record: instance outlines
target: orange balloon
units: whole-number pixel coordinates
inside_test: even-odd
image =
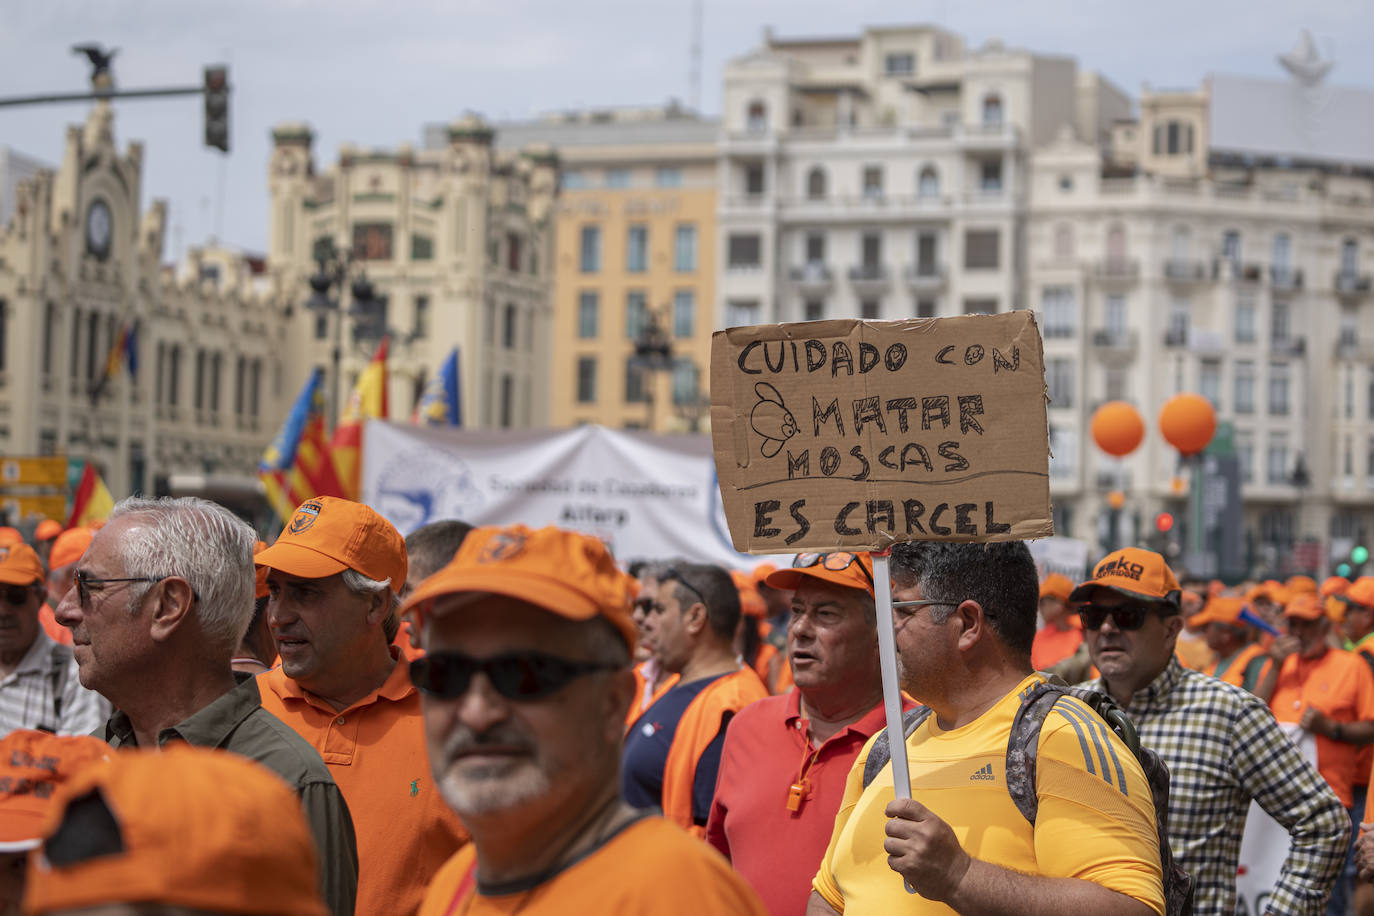
[[[1091,430],[1094,441],[1106,454],[1121,457],[1134,451],[1142,442],[1145,432],[1144,422],[1138,410],[1132,405],[1123,401],[1112,401],[1102,405],[1095,411],[1091,423]]]
[[[1200,453],[1210,442],[1216,430],[1216,415],[1211,403],[1201,396],[1193,393],[1183,393],[1174,396],[1164,403],[1159,415],[1159,427],[1165,439],[1185,456]]]
[[[1124,492],[1117,490],[1107,493],[1106,501],[1109,507],[1115,510],[1119,510],[1124,506],[1126,499]]]

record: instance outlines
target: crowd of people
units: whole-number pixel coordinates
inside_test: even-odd
[[[892,610],[877,607],[873,559],[866,553],[797,554],[790,566],[734,570],[683,560],[620,563],[596,537],[563,529],[436,522],[403,536],[364,504],[323,496],[300,505],[270,547],[226,508],[199,499],[124,499],[100,528],[0,534],[0,913],[335,916],[579,913],[746,914],[914,913],[1117,914],[1235,914],[1242,834],[1253,801],[1288,833],[1286,857],[1260,907],[1273,914],[1374,913],[1374,833],[1361,833],[1374,759],[1374,578],[1181,584],[1162,555],[1130,547],[1101,558],[1083,578],[1039,573],[1025,543],[905,542],[890,550]],[[911,798],[896,796],[876,633],[894,627]]]

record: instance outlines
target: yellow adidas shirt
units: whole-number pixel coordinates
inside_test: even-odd
[[[1005,782],[1005,755],[1011,725],[1025,691],[1043,679],[1033,674],[977,720],[953,731],[942,731],[931,714],[906,742],[914,797],[951,826],[965,850],[975,858],[1025,873],[1088,880],[1136,898],[1163,915],[1164,902],[1154,810],[1148,783],[1136,759],[1109,727],[1082,702],[1068,696],[1057,703],[1041,730],[1037,764],[1038,817],[1034,829],[1015,806]],[[906,892],[900,876],[889,868],[884,848],[887,803],[894,797],[891,764],[883,768],[865,790],[862,784],[864,766],[873,740],[869,740],[851,770],[832,836],[813,886],[837,911],[857,913],[951,914],[949,907]]]

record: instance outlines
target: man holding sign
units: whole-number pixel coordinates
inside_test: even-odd
[[[1154,811],[1147,781],[1134,755],[1087,706],[1072,697],[1063,697],[1045,720],[1039,742],[1036,789],[1039,813],[1031,824],[1008,793],[1006,749],[1022,694],[1043,679],[1032,670],[1030,652],[1036,626],[1038,587],[1034,562],[1022,541],[985,544],[914,542],[893,547],[891,563],[899,673],[903,689],[934,710],[905,742],[913,798],[896,800],[890,763],[865,786],[865,767],[875,742],[869,742],[851,772],[829,846],[815,881],[807,913],[1001,913],[1112,916],[1163,914],[1165,905]],[[903,880],[919,895],[908,897]]]

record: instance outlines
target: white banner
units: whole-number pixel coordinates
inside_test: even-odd
[[[1277,822],[1257,804],[1252,801],[1246,822],[1241,845],[1237,880],[1238,912],[1242,916],[1258,916],[1267,912],[1268,901],[1290,850],[1290,840],[1287,828]],[[1304,759],[1316,770],[1316,752],[1315,739],[1312,734],[1291,723],[1278,723],[1280,727],[1297,746]]]
[[[535,528],[551,524],[595,534],[606,541],[620,560],[681,558],[748,569],[766,558],[736,553],[728,537],[709,436],[660,436],[588,425],[566,430],[477,430],[420,427],[370,420],[365,429],[361,478],[362,500],[384,515],[405,535],[431,520],[458,519],[478,525],[523,523]]]
[[[1065,576],[1076,584],[1085,580],[1089,563],[1089,545],[1084,541],[1062,536],[1052,536],[1027,542],[1041,580],[1051,573],[1058,573]]]

